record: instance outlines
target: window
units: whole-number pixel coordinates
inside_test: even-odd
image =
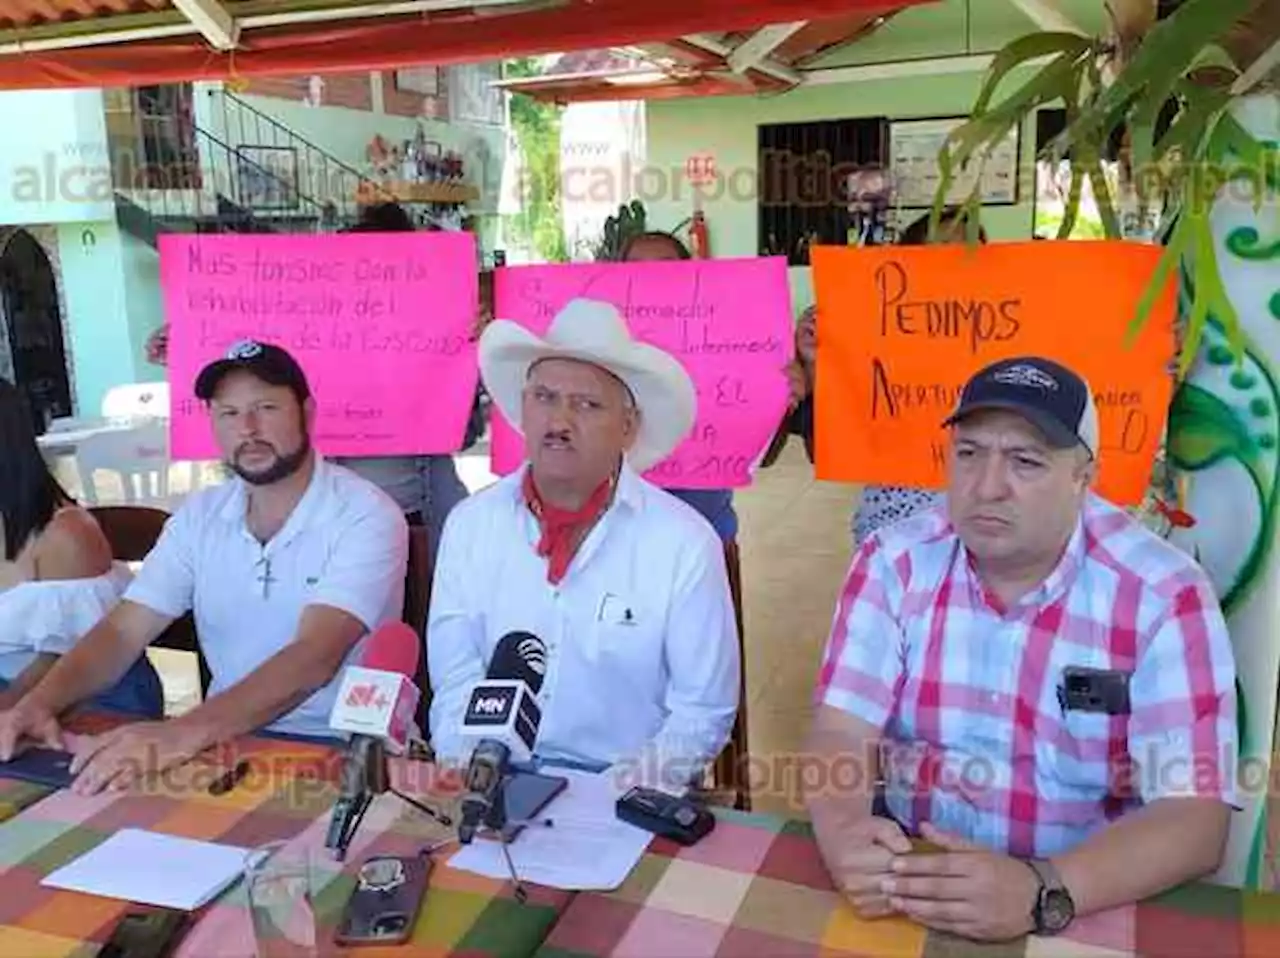
[[[850,209],[849,183],[870,171],[882,169],[887,160],[888,123],[885,117],[760,126],[758,135],[759,255],[785,255],[792,266],[808,265],[808,248],[815,244],[846,244],[853,224]]]

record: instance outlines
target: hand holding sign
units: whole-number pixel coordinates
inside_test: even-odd
[[[931,488],[943,486],[945,471],[944,421],[967,378],[992,360],[1015,355],[1037,355],[1056,360],[1087,379],[1094,393],[1101,429],[1098,493],[1122,505],[1141,502],[1164,427],[1173,387],[1167,369],[1174,352],[1175,290],[1172,283],[1131,345],[1125,337],[1162,250],[1157,246],[1127,242],[1073,242],[993,244],[974,249],[958,246],[848,248],[819,246],[812,251],[815,287],[823,318],[816,373],[816,471],[819,479]]]
[[[579,297],[605,301],[617,306],[634,337],[669,352],[687,368],[698,391],[698,413],[693,432],[671,456],[645,474],[652,481],[667,488],[727,488],[748,485],[753,467],[773,436],[787,408],[789,389],[784,369],[792,358],[793,342],[785,261],[774,259],[582,264],[505,268],[495,272],[495,312],[541,336],[566,302]],[[492,469],[501,475],[514,471],[523,459],[523,441],[495,410],[493,416]]]
[[[238,340],[253,339],[288,349],[305,371],[318,407],[313,441],[327,455],[409,455],[453,452],[461,445],[478,378],[472,333],[478,294],[474,236],[464,233],[304,235],[253,235],[221,236],[169,234],[161,237],[161,276],[169,334],[170,381],[173,385],[172,458],[216,458],[206,415],[192,393],[199,370]]]

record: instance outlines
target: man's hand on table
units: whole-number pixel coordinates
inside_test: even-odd
[[[0,714],[0,762],[8,762],[26,748],[34,745],[63,751],[66,747],[62,730],[55,716],[47,711],[21,704]]]
[[[929,927],[978,941],[999,941],[1017,938],[1033,931],[1033,912],[1040,883],[1030,866],[1019,860],[980,848],[925,824],[921,829],[922,837],[945,849],[940,854],[922,853],[895,857],[888,875],[883,878],[881,889],[888,898],[891,908]]]
[[[894,913],[889,898],[882,888],[884,882],[893,877],[892,866],[895,857],[911,851],[911,843],[897,823],[884,817],[870,817],[841,832],[841,847],[828,857],[828,866],[837,887],[846,897],[862,919],[881,918]]]
[[[146,778],[187,762],[204,750],[207,744],[205,735],[194,727],[177,720],[138,723],[120,727],[100,735],[85,737],[75,747],[71,771],[76,777],[71,789],[78,794],[95,794],[105,789],[123,790],[134,786]]]

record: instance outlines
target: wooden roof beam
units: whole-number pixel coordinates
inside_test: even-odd
[[[173,5],[199,32],[210,46],[216,50],[223,51],[234,49],[238,44],[240,29],[239,23],[219,0],[172,0]]]

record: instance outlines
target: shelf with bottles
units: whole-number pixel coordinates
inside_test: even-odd
[[[439,142],[427,139],[424,127],[419,123],[415,136],[397,145],[389,142],[381,135],[375,136],[366,149],[367,180],[359,185],[356,198],[360,204],[394,201],[404,204],[431,204],[447,206],[458,206],[477,201],[481,195],[478,188],[466,182],[465,162],[462,155],[452,150],[446,151]]]

